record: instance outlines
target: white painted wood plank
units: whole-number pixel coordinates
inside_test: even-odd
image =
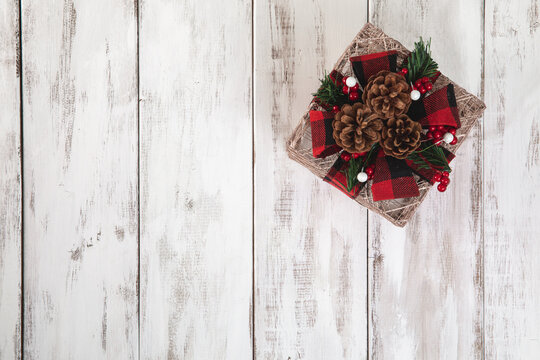
[[[28,359],[137,359],[137,260],[138,240],[137,179],[137,26],[134,2],[101,0],[77,2],[69,0],[41,2],[22,0],[24,142],[24,300],[24,357]]]
[[[21,180],[20,137],[20,98],[18,53],[19,43],[19,9],[17,1],[12,0],[0,2],[0,139],[0,359],[21,359],[21,288],[22,284],[21,273]]]
[[[369,214],[369,279],[370,357],[376,359],[482,359],[482,154],[480,125],[477,125],[457,153],[457,157],[452,164],[451,184],[445,194],[433,189],[405,229],[397,228],[375,214]],[[433,55],[443,73],[472,93],[480,94],[482,81],[482,1],[461,0],[457,1],[411,0],[403,1],[370,1],[370,19],[391,36],[397,39],[410,49],[419,37],[432,38]]]
[[[302,117],[325,70],[330,71],[336,61],[365,22],[367,5],[364,1],[341,1],[338,7],[333,1],[295,1],[274,0],[270,1],[255,1],[255,165],[255,346],[257,359],[366,359],[366,209],[359,206],[342,193],[316,178],[309,171],[287,158],[285,142]]]
[[[538,190],[540,186],[540,109],[537,102],[540,96],[538,69],[540,54],[540,3],[535,0],[511,1],[487,0],[486,5],[486,78],[485,94],[487,108],[484,132],[485,160],[484,196],[485,216],[485,317],[486,359],[537,359],[540,353],[540,265],[538,258],[540,251],[540,224],[538,220],[540,209]]]
[[[250,359],[252,355],[251,309],[252,287],[252,143],[251,84],[252,74],[251,1],[178,1],[141,1],[140,9],[141,174],[141,359]]]

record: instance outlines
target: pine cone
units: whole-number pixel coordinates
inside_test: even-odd
[[[381,131],[383,127],[383,123],[379,116],[371,112],[365,104],[360,103],[356,103],[351,106],[347,104],[343,106],[341,110],[335,116],[333,122],[333,136],[337,144],[349,153],[360,153],[370,150],[373,144],[380,141],[381,137]]]
[[[362,95],[363,102],[376,114],[385,119],[398,116],[406,113],[412,101],[410,97],[410,89],[405,79],[402,75],[384,70],[370,77]]]
[[[406,115],[400,115],[400,116],[388,119],[382,131],[382,139],[380,144],[386,155],[392,156],[399,159],[404,159],[420,146],[421,132],[422,129],[421,124],[411,119]]]

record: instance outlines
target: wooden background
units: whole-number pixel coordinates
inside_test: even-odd
[[[540,359],[540,145],[540,2],[536,0],[226,0],[1,0],[0,5],[0,359]],[[404,230],[363,209],[286,157],[285,140],[300,119],[324,70],[328,70],[367,20],[410,48],[419,36],[432,37],[434,56],[445,74],[485,101],[488,110],[459,151],[451,184],[444,195],[433,190]]]

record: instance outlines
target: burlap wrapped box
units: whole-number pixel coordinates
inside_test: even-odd
[[[396,50],[398,54],[398,65],[411,53],[402,44],[386,35],[382,30],[368,22],[357,35],[336,63],[334,69],[347,76],[353,75],[349,57],[392,50]],[[364,186],[359,195],[353,200],[386,218],[394,224],[401,227],[405,226],[432,187],[428,182],[415,175],[420,193],[419,197],[390,200],[386,200],[374,202],[371,193],[371,182]],[[337,158],[339,154],[332,155],[321,159],[313,157],[309,114],[309,110],[322,110],[316,103],[312,102],[305,114],[287,142],[287,150],[290,158],[300,163],[321,179],[323,179]],[[469,93],[442,74],[434,84],[433,91],[440,89],[450,83],[454,84],[457,104],[461,121],[461,125],[456,134],[459,140],[457,145],[446,147],[454,153],[466,137],[475,123],[482,115],[486,105],[475,96]],[[460,161],[459,157],[453,161]],[[347,195],[342,197],[346,201]]]

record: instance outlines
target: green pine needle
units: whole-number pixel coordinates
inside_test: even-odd
[[[438,64],[432,59],[430,47],[431,43],[431,38],[426,44],[421,37],[420,40],[415,43],[415,49],[411,53],[407,59],[406,67],[408,70],[407,77],[408,83],[413,83],[417,80],[423,77],[427,77],[429,78],[435,76],[438,70]]]
[[[418,149],[408,156],[407,159],[411,161],[421,169],[431,169],[435,167],[437,170],[441,170],[451,172],[447,159],[442,147],[433,144],[428,146],[422,145],[420,149]],[[419,156],[420,153],[423,156]]]
[[[358,174],[373,162],[373,158],[377,153],[379,148],[379,144],[375,143],[372,147],[366,157],[351,158],[349,161],[349,166],[343,172],[345,173],[347,182],[347,191],[350,192],[359,182],[357,178]],[[365,183],[362,183],[361,186],[365,185]]]
[[[318,99],[322,106],[328,106],[330,107],[336,105],[341,106],[348,102],[348,96],[342,92],[342,87],[335,83],[329,75],[325,73],[323,79],[320,79],[321,84],[319,88],[316,93],[311,94],[317,99]]]

